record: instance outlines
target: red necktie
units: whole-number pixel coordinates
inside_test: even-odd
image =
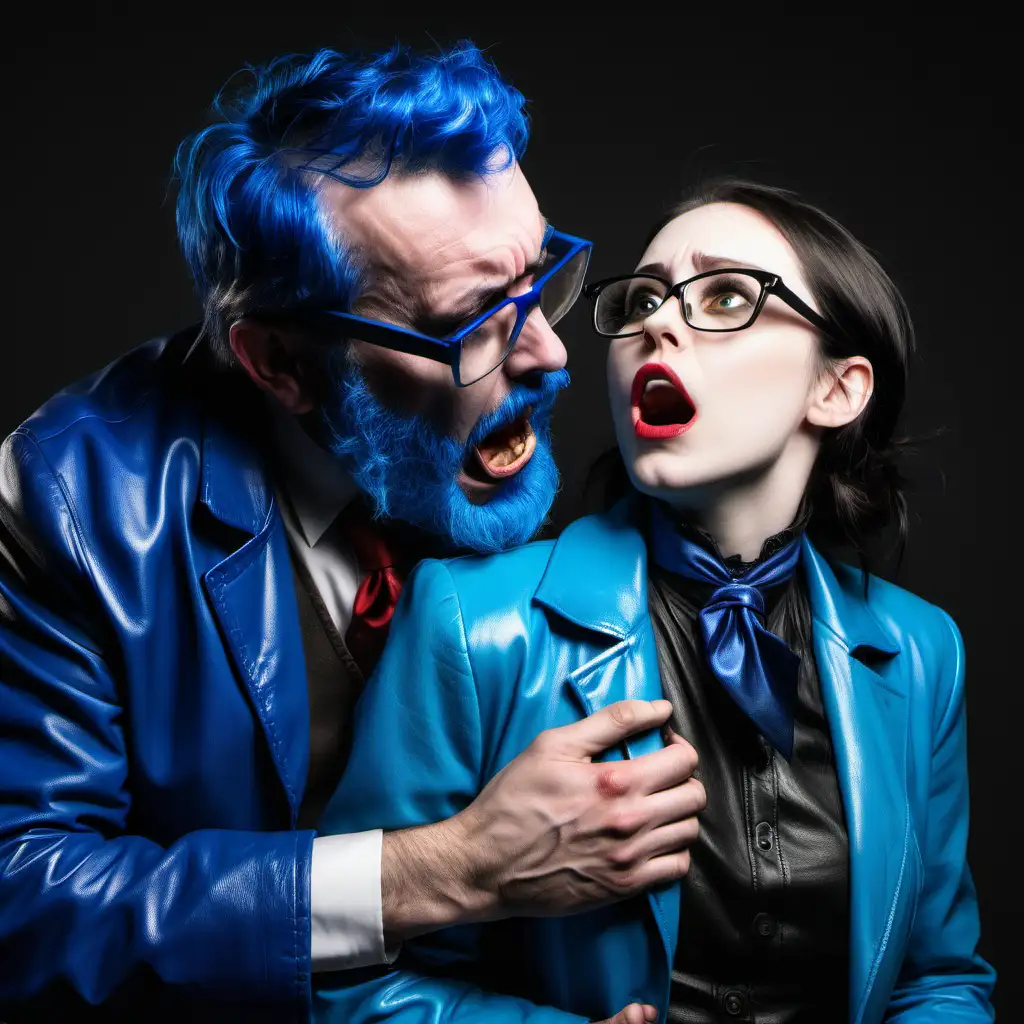
[[[384,646],[405,575],[393,543],[384,524],[373,521],[363,502],[356,499],[345,509],[339,518],[338,526],[355,554],[363,578],[355,595],[352,618],[345,636],[346,645],[363,674],[368,677],[376,665]]]

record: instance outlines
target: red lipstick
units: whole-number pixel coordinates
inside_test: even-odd
[[[647,363],[640,368],[635,375],[631,391],[632,418],[635,432],[638,437],[648,439],[664,439],[678,436],[687,431],[696,422],[697,416],[696,406],[677,375],[668,365],[661,363]],[[665,381],[675,392],[668,402],[660,401],[654,403],[644,400],[648,384],[653,381]]]

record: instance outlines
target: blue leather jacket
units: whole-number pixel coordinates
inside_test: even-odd
[[[307,1021],[309,1014],[309,870],[313,832],[292,831],[306,776],[309,730],[305,664],[285,534],[250,427],[235,403],[231,378],[183,358],[192,334],[144,346],[49,402],[6,440],[0,453],[0,1020],[82,1021],[94,1018],[128,1020]]]
[[[645,547],[624,503],[609,515],[579,520],[554,543],[537,543],[499,556],[422,562],[404,592],[385,654],[359,705],[350,764],[321,826],[324,833],[378,826],[397,828],[439,820],[466,806],[483,785],[545,728],[569,722],[619,699],[662,696],[653,632],[647,609]],[[865,599],[862,576],[851,568],[831,566],[805,541],[802,560],[812,607],[814,647],[846,813],[851,857],[850,1021],[990,1021],[994,972],[975,952],[979,926],[974,888],[965,860],[968,808],[961,638],[946,613],[875,577]],[[680,912],[680,887],[674,885],[605,909],[573,916],[454,928],[407,943],[394,969],[326,977],[313,997],[317,1020],[354,1024],[386,1019],[397,1024],[513,1024],[605,1019],[633,1000],[652,1003],[665,1013]],[[654,734],[628,742],[625,756],[635,756],[660,745]]]

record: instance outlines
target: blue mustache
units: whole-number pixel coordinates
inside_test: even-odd
[[[569,384],[569,375],[562,370],[517,381],[500,405],[479,420],[464,443],[421,417],[405,415],[388,409],[377,399],[345,351],[332,354],[328,365],[334,385],[332,399],[322,405],[320,412],[325,447],[337,457],[369,500],[376,515],[409,524],[441,539],[449,549],[492,552],[528,542],[543,522],[558,490],[558,476],[549,443],[551,413],[556,396]],[[531,423],[538,442],[532,459],[483,505],[472,504],[457,483],[470,448],[492,432],[520,418],[528,407],[532,407]]]
[[[471,432],[466,444],[467,450],[478,444],[491,433],[519,419],[532,406],[532,417],[540,424],[546,424],[549,418],[558,393],[570,385],[570,376],[566,369],[543,374],[536,386],[517,384],[496,409],[481,418]]]

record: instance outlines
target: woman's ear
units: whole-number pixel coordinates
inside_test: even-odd
[[[807,421],[815,426],[825,428],[839,428],[853,421],[864,411],[873,391],[873,369],[869,360],[861,356],[833,361],[813,387],[807,412]]]
[[[300,355],[304,347],[303,342],[296,335],[271,328],[252,320],[242,319],[230,328],[229,343],[232,351],[256,386],[273,394],[284,408],[294,416],[310,412],[316,404]]]

